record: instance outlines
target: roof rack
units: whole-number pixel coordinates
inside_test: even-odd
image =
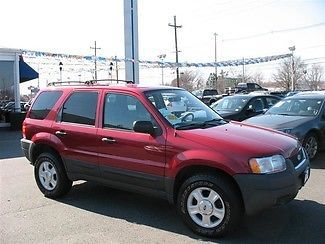
[[[126,83],[127,84],[134,84],[134,82],[129,80],[111,79],[96,79],[98,80],[93,79],[95,80],[77,81],[66,81],[52,82],[48,83],[48,86],[64,86],[81,85],[109,85],[111,84],[107,84],[97,83],[103,81],[108,81],[112,82],[113,81],[117,83],[122,82]]]

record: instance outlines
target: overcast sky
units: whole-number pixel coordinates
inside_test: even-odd
[[[159,0],[138,0],[139,30],[139,59],[144,60],[157,60],[157,55],[164,53],[167,61],[175,61],[173,29],[167,25],[173,22],[173,16],[177,15],[177,24],[184,26],[178,30],[179,58],[180,62],[208,62],[214,60],[214,32],[218,33],[217,41],[218,61],[225,60],[273,55],[288,53],[288,46],[296,45],[296,54],[308,63],[317,62],[324,66],[325,58],[325,0]],[[116,56],[124,58],[123,4],[123,0],[94,0],[90,1],[70,0],[43,1],[39,0],[2,0],[0,17],[1,29],[0,47],[17,48],[72,54],[91,55],[92,51],[89,47],[96,41],[101,50],[98,51],[99,55],[107,57]],[[265,70],[274,68],[274,64],[267,64]],[[147,78],[160,78],[158,73],[156,77],[150,74]]]

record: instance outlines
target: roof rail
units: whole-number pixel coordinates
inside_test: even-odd
[[[122,82],[124,82],[128,84],[134,84],[134,81],[129,80],[113,79],[99,79],[95,80],[95,79],[93,80],[87,80],[86,82],[93,84],[95,84],[100,81],[113,81],[117,82],[117,83],[121,81]]]
[[[56,86],[56,85],[61,86],[68,85],[66,86],[71,85],[85,85],[85,82],[79,81],[61,81],[63,82],[59,81],[61,82],[52,82],[48,83],[48,86]]]
[[[97,83],[103,81],[107,81],[111,82],[113,81],[117,83],[121,82],[125,82],[127,84],[134,84],[134,82],[129,80],[105,79],[98,79],[96,80],[77,81],[72,81],[52,82],[48,83],[48,86],[64,86],[81,85],[109,85],[111,84],[107,84]]]

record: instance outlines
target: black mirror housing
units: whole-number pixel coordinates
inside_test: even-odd
[[[135,121],[133,125],[133,129],[135,132],[144,133],[152,135],[155,135],[155,130],[153,125],[151,121]]]

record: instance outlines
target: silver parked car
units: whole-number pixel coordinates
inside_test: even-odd
[[[265,114],[250,118],[244,121],[250,124],[258,125],[278,130],[292,135],[298,138],[303,145],[311,159],[313,159],[317,154],[319,150],[325,148],[325,108],[324,104],[325,98],[325,92],[302,92],[293,96],[283,99],[268,110]]]

